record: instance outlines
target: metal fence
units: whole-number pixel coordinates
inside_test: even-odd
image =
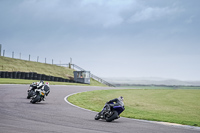
[[[21,52],[19,53],[13,52],[15,51],[10,51],[2,50],[2,46],[0,43],[0,56],[12,58],[18,59],[31,61],[44,63],[49,64],[55,64],[55,60],[53,59],[51,59],[44,57],[37,56],[29,54],[25,55],[24,54],[22,58],[22,54]],[[60,63],[62,62],[60,61],[59,61]]]

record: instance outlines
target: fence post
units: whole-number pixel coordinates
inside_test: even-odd
[[[19,57],[21,60],[21,54],[20,52]]]
[[[39,60],[39,56],[37,56],[37,63]]]
[[[71,63],[69,63],[69,69],[71,69]]]
[[[45,59],[45,65],[46,63],[46,57]]]
[[[2,44],[0,44],[0,55],[1,57],[1,52]]]
[[[29,55],[29,62],[30,60],[30,53]]]
[[[3,50],[3,56],[5,56],[5,50]]]
[[[52,60],[52,66],[53,64],[53,58]]]
[[[14,58],[14,52],[12,52],[12,58]]]

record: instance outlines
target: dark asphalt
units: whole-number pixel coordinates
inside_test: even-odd
[[[77,108],[65,102],[64,98],[69,94],[84,91],[88,91],[100,89],[109,89],[111,88],[93,87],[67,86],[51,86],[51,91],[49,95],[46,100],[36,104],[31,104],[30,100],[26,99],[27,94],[27,90],[30,85],[0,85],[0,133],[39,133],[37,132],[46,133],[200,133],[200,128],[191,127],[187,126],[183,126],[165,125],[156,123],[125,118],[121,118],[113,122],[109,123],[101,120],[97,121],[94,120],[95,112],[88,111]]]

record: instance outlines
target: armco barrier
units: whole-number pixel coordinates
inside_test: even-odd
[[[12,72],[4,71],[0,71],[0,78],[8,78],[19,79],[23,79],[38,80],[44,80],[49,81],[64,82],[70,82],[75,83],[75,81],[67,79],[66,79],[59,77],[49,76],[42,74],[38,74],[34,72],[22,72],[16,71]]]

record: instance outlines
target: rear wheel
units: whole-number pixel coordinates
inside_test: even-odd
[[[111,117],[106,117],[106,121],[109,122],[110,122],[117,118],[118,114],[118,112],[117,111],[113,111],[113,115],[109,116]]]

